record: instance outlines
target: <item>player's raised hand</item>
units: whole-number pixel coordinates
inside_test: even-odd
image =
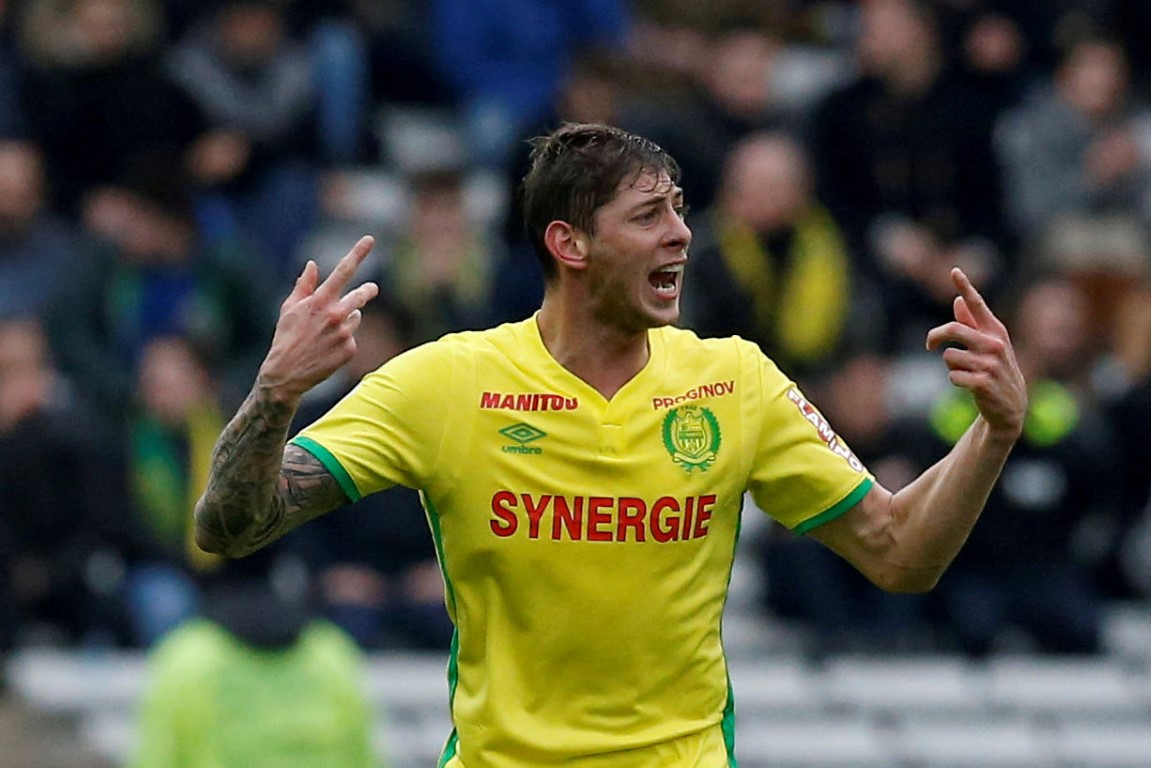
[[[357,269],[373,248],[374,238],[364,235],[338,263],[328,277],[321,282],[317,265],[310,260],[298,278],[292,291],[282,303],[272,343],[258,375],[257,385],[268,389],[276,398],[293,401],[329,376],[350,360],[356,352],[354,333],[360,324],[362,307],[378,294],[378,285],[368,281],[346,291]]]
[[[950,274],[958,292],[953,305],[955,320],[929,330],[926,344],[929,351],[949,342],[958,345],[944,349],[942,357],[949,370],[949,381],[970,391],[981,415],[994,432],[1015,439],[1021,432],[1028,404],[1027,386],[1016,360],[1014,350],[1006,327],[994,314],[962,270],[954,267]]]

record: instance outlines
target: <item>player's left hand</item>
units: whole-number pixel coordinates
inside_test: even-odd
[[[994,433],[1015,440],[1021,432],[1028,405],[1027,385],[1018,365],[1007,328],[995,315],[961,269],[953,268],[950,273],[959,295],[953,301],[954,320],[928,331],[926,345],[929,351],[949,342],[959,345],[944,349],[942,357],[949,370],[949,380],[955,385],[971,391],[980,414]]]

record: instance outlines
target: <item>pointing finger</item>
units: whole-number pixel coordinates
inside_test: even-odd
[[[315,294],[335,298],[346,287],[357,269],[371,251],[374,245],[374,238],[366,234],[356,243],[346,255],[342,257],[326,280],[316,289]]]
[[[951,270],[951,277],[973,321],[974,327],[985,328],[996,323],[997,319],[992,312],[981,295],[976,289],[962,269],[956,267]]]

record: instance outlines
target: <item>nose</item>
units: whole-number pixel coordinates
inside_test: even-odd
[[[681,250],[686,251],[692,240],[692,232],[685,220],[678,215],[671,216],[672,223],[667,234],[665,243],[667,247],[676,250]]]

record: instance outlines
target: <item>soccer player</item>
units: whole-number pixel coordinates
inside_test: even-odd
[[[733,702],[720,631],[745,489],[777,521],[830,547],[885,590],[920,591],[931,588],[962,545],[1021,430],[1027,395],[1006,330],[961,271],[955,270],[955,319],[928,332],[927,347],[950,346],[942,353],[952,382],[971,391],[981,415],[947,457],[895,495],[879,485],[796,386],[752,344],[733,338],[704,340],[675,327],[690,239],[675,160],[645,138],[599,124],[568,124],[536,140],[523,186],[525,222],[545,268],[546,298],[532,318],[485,331],[454,334],[402,354],[367,376],[349,396],[286,444],[288,426],[302,395],[350,358],[361,307],[377,293],[375,284],[348,285],[373,243],[362,238],[322,282],[310,262],[282,306],[276,333],[251,393],[219,439],[209,485],[196,510],[198,543],[207,550],[240,557],[311,518],[396,483],[420,489],[443,569],[447,605],[456,627],[448,668],[453,726],[439,763],[440,768],[662,768],[735,766]]]

